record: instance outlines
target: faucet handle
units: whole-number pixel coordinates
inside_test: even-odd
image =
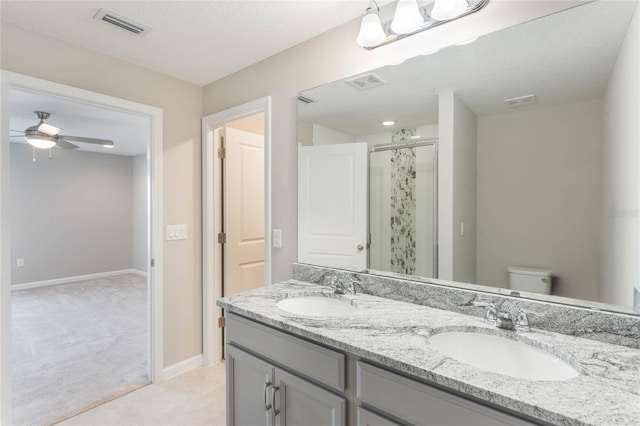
[[[495,323],[498,318],[498,310],[493,302],[486,302],[472,301],[471,304],[472,306],[483,307],[485,308],[484,318],[486,322]]]
[[[350,279],[350,289],[354,295],[356,294],[357,290],[356,291],[356,286],[361,286],[362,284],[362,283],[361,279],[357,277],[354,277]]]
[[[515,321],[515,326],[517,330],[523,329],[527,331],[531,331],[529,316],[533,315],[534,316],[542,316],[542,314],[535,312],[526,310],[522,308],[518,311]]]
[[[337,282],[338,278],[335,274],[325,275],[326,280],[329,282],[329,285],[334,286],[335,286],[336,282]]]

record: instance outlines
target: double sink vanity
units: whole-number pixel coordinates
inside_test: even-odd
[[[294,266],[294,279],[219,300],[227,318],[226,341],[228,391],[227,398],[228,424],[307,425],[516,425],[539,424],[582,425],[635,425],[640,419],[640,322],[637,317],[525,299],[515,296],[477,292],[471,288],[446,288],[436,283],[408,281],[401,277],[377,276],[298,264]],[[566,334],[557,332],[565,322],[575,325]]]

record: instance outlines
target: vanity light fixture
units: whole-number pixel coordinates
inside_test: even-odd
[[[420,28],[424,23],[424,19],[419,10],[417,0],[398,0],[393,20],[391,24],[391,30],[397,34],[409,34]]]
[[[436,0],[424,7],[419,6],[417,0],[398,0],[393,19],[389,22],[382,22],[379,15],[379,8],[375,0],[371,0],[369,5],[361,22],[360,31],[356,40],[359,45],[369,50],[426,30],[445,23],[479,11],[488,4],[490,0]]]
[[[369,6],[366,10],[366,13],[361,22],[361,26],[359,34],[357,38],[357,43],[364,47],[373,47],[379,45],[384,42],[386,35],[382,28],[382,24],[379,15],[379,9],[375,1],[371,0]]]
[[[384,126],[392,126],[396,124],[396,122],[392,120],[386,120],[388,121],[383,121],[381,124]]]
[[[441,21],[450,20],[455,18],[461,15],[469,6],[468,1],[466,0],[436,0],[430,15],[434,20]]]

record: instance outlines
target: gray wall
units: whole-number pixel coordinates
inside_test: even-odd
[[[552,269],[554,275],[554,294],[562,296],[598,301],[600,269],[600,231],[602,200],[599,190],[602,177],[602,100],[584,102],[541,108],[528,108],[501,115],[479,117],[478,125],[477,283],[508,287],[507,265]]]
[[[163,224],[188,224],[189,239],[163,242],[163,325],[164,367],[169,366],[202,353],[201,192],[201,138],[202,88],[126,62],[8,24],[3,22],[1,26],[1,61],[3,69],[160,108],[163,113],[163,178],[162,201]],[[48,58],[44,67],[42,57]]]
[[[477,117],[460,98],[454,94],[453,106],[454,126],[453,190],[453,281],[476,283],[476,227],[477,217],[476,207],[477,189],[476,185],[477,175]],[[464,224],[464,236],[461,232],[461,224]]]
[[[640,258],[639,175],[640,107],[639,103],[640,85],[640,7],[637,7],[624,42],[621,48],[604,97],[604,119],[603,208],[602,223],[603,255],[602,282],[611,284],[601,290],[601,300],[605,302],[629,306],[633,304],[634,286],[640,290],[640,268],[638,260]]]
[[[32,148],[26,144],[12,143],[10,160],[11,192],[11,238],[12,284],[27,283],[132,268],[133,253],[132,180],[132,157],[57,149],[53,149],[53,160],[47,160],[47,151],[37,151],[37,162],[32,162]],[[17,258],[24,259],[25,267],[15,267]]]
[[[148,190],[147,167],[147,154],[132,157],[132,181],[133,235],[133,268],[139,271],[148,272],[147,251],[148,253]]]

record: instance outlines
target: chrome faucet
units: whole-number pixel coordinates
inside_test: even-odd
[[[531,331],[530,321],[528,315],[538,315],[537,313],[520,309],[515,317],[515,318],[508,312],[504,312],[497,308],[493,302],[477,302],[473,301],[471,305],[485,308],[484,320],[500,329],[524,331]]]
[[[474,301],[470,303],[474,306],[483,307],[485,308],[484,317],[485,321],[489,323],[495,324],[498,314],[498,310],[493,302],[478,302]]]
[[[530,321],[528,315],[539,315],[538,313],[527,311],[521,308],[518,312],[515,322],[515,326],[516,330],[531,331]]]
[[[506,312],[498,312],[497,318],[495,323],[495,327],[508,330],[516,330],[516,326],[515,325],[512,317],[510,313]]]

